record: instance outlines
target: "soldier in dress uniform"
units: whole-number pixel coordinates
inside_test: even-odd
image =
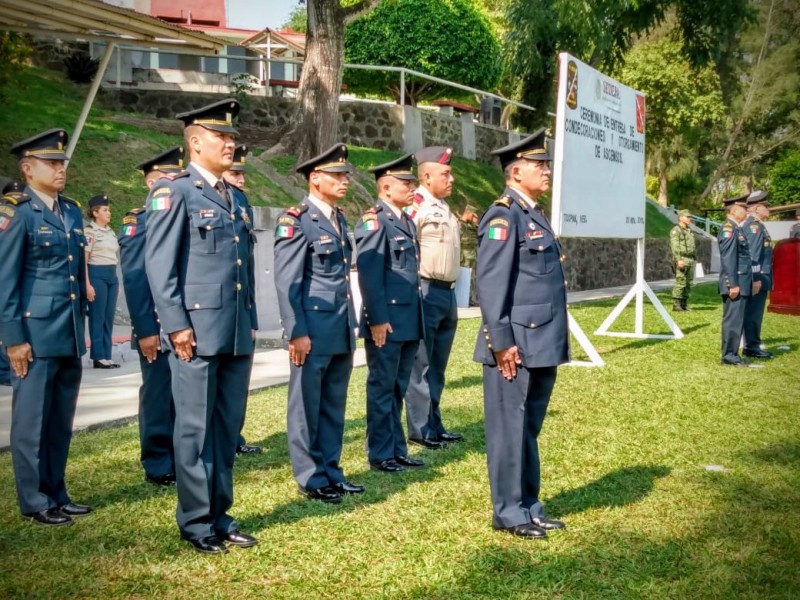
[[[460,260],[460,266],[471,269],[470,280],[469,306],[477,306],[476,272],[477,256],[477,227],[479,223],[479,217],[477,209],[473,204],[467,204],[464,210],[459,218],[461,231],[460,236],[460,245],[461,249]]]
[[[789,237],[792,238],[800,238],[800,209],[796,211],[796,215],[797,223],[793,224],[790,230]]]
[[[460,232],[458,218],[451,211],[445,199],[451,195],[454,180],[450,164],[452,157],[452,148],[436,146],[425,148],[414,154],[418,164],[419,186],[412,205],[405,210],[416,226],[420,249],[420,273],[422,284],[424,324],[425,335],[416,356],[406,397],[407,419],[409,442],[431,449],[441,449],[448,443],[464,439],[460,433],[447,431],[442,421],[440,405],[445,383],[445,373],[457,326],[457,306],[454,288],[459,272],[460,250]]]
[[[239,103],[230,98],[177,116],[184,124],[184,142],[190,161],[185,171],[162,178],[151,189],[147,201],[146,270],[161,326],[162,343],[168,346],[176,414],[174,439],[178,498],[177,520],[182,537],[201,553],[226,553],[225,542],[245,548],[257,544],[256,538],[240,530],[228,511],[233,503],[233,463],[249,385],[257,317],[252,291],[254,284],[251,265],[253,258],[252,225],[244,206],[240,206],[221,176],[232,164],[237,132],[232,121],[239,111]]]
[[[746,303],[743,329],[744,335],[744,343],[743,354],[749,357],[765,359],[773,358],[773,354],[761,349],[761,328],[768,295],[772,287],[772,240],[763,221],[769,218],[768,192],[759,190],[751,193],[747,199],[748,216],[742,227],[749,246],[753,276],[753,293]]]
[[[415,226],[402,210],[413,202],[416,178],[412,171],[412,154],[370,169],[375,174],[379,202],[365,212],[355,229],[359,285],[362,297],[362,307],[359,332],[364,339],[369,372],[367,378],[367,443],[368,461],[373,470],[391,473],[402,471],[407,467],[424,467],[424,462],[409,456],[401,419],[403,402],[415,357],[423,331],[422,303],[418,261],[418,246]]]
[[[347,146],[336,144],[321,154],[297,166],[296,171],[307,177],[309,193],[299,205],[286,210],[279,218],[274,249],[274,271],[279,274],[275,282],[285,345],[289,351],[290,373],[287,419],[287,434],[293,473],[301,494],[308,498],[330,503],[342,502],[342,495],[362,493],[365,487],[347,481],[340,465],[348,384],[352,370],[356,321],[349,285],[352,251],[344,215],[336,205],[347,194],[350,168],[347,161]]]
[[[721,363],[725,365],[740,366],[748,365],[739,355],[739,348],[743,330],[746,303],[752,292],[752,271],[749,245],[741,226],[747,217],[746,206],[747,194],[725,200],[726,219],[718,235],[718,241],[720,256],[720,271],[718,288],[723,300],[722,339]]]
[[[483,365],[483,374],[487,462],[493,507],[493,527],[527,539],[547,537],[547,531],[563,528],[565,523],[546,518],[540,496],[540,466],[538,439],[557,376],[557,366],[569,361],[569,348],[565,286],[560,244],[536,199],[550,187],[550,154],[543,128],[523,140],[494,151],[499,158],[506,178],[506,188],[503,194],[484,214],[479,227],[478,270],[478,291],[483,322],[476,343],[474,359]]]
[[[234,153],[234,159],[230,168],[223,173],[223,178],[231,187],[231,191],[236,197],[237,203],[246,209],[245,215],[249,222],[253,223],[253,212],[248,200],[244,192],[245,188],[245,180],[246,158],[248,151],[247,145],[242,144],[237,144]],[[246,415],[246,410],[247,406],[245,403],[245,414],[243,418],[237,443],[236,450],[237,454],[260,454],[263,450],[259,446],[247,444],[242,432]],[[252,297],[251,301],[255,304],[255,285],[251,289]],[[252,277],[255,278],[254,261],[251,261]],[[255,242],[255,235],[253,239]]]
[[[145,205],[133,209],[126,214],[119,232],[120,258],[123,284],[132,325],[131,347],[138,351],[142,381],[139,393],[140,458],[147,481],[160,486],[170,486],[175,484],[175,463],[173,439],[175,416],[168,346],[160,343],[160,324],[147,277],[145,261],[145,250],[147,215]],[[142,172],[148,191],[163,177],[180,174],[183,170],[184,149],[179,146],[174,146],[139,164],[136,168]]]
[[[684,311],[691,310],[687,305],[690,290],[693,282],[696,253],[694,235],[689,227],[691,220],[691,212],[685,208],[678,212],[678,224],[670,231],[670,247],[675,269],[675,281],[672,294],[674,311]]]
[[[82,372],[81,357],[85,352],[84,323],[86,312],[83,220],[78,203],[60,194],[66,182],[67,134],[63,129],[52,129],[15,144],[10,149],[18,160],[26,185],[23,192],[5,196],[0,207],[0,290],[0,337],[6,349],[12,370],[12,417],[10,442],[19,506],[23,515],[42,525],[72,525],[72,518],[90,514],[91,508],[71,502],[65,483],[65,472]]]
[[[2,188],[2,197],[9,196],[9,200],[0,200],[0,205],[7,202],[13,204],[18,197],[23,193],[25,187],[25,183],[21,181],[10,181]],[[2,339],[0,339],[0,385],[11,386],[11,372]],[[2,218],[3,213],[0,213],[0,218]]]

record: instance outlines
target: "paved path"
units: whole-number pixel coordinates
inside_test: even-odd
[[[128,329],[124,326],[115,326],[114,339],[119,342],[114,345],[114,359],[122,365],[119,369],[109,370],[92,369],[87,354],[84,358],[84,371],[74,424],[74,431],[128,422],[136,418],[138,411],[138,391],[140,383],[140,369],[137,354],[130,349],[127,334]],[[258,350],[255,355],[249,391],[254,392],[273,386],[288,383],[289,375],[288,351],[280,349]],[[11,387],[0,385],[0,450],[8,449],[11,418]],[[568,293],[569,304],[622,296],[630,290],[630,285],[611,288]],[[459,309],[459,318],[476,318],[481,315],[478,307]],[[672,288],[673,280],[648,283],[654,291]],[[354,366],[364,366],[366,362],[363,349],[359,349],[355,354]],[[699,279],[696,283],[716,281],[715,274]]]

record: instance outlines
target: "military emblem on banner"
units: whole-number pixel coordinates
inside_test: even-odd
[[[645,130],[646,110],[646,101],[644,96],[640,94],[636,94],[636,129],[638,133],[643,134]]]

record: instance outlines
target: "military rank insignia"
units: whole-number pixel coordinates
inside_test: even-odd
[[[276,228],[276,234],[278,238],[292,238],[294,234],[294,227],[289,225],[281,224]]]

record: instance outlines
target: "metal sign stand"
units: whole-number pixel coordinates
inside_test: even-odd
[[[595,332],[596,335],[600,335],[646,339],[681,339],[685,336],[644,279],[644,264],[645,240],[641,237],[637,242],[636,283],[624,297]],[[670,329],[673,334],[647,334],[643,332],[643,297],[645,293],[665,323]],[[609,328],[622,312],[627,305],[634,297],[636,298],[635,311],[635,323],[634,332],[610,332]]]

